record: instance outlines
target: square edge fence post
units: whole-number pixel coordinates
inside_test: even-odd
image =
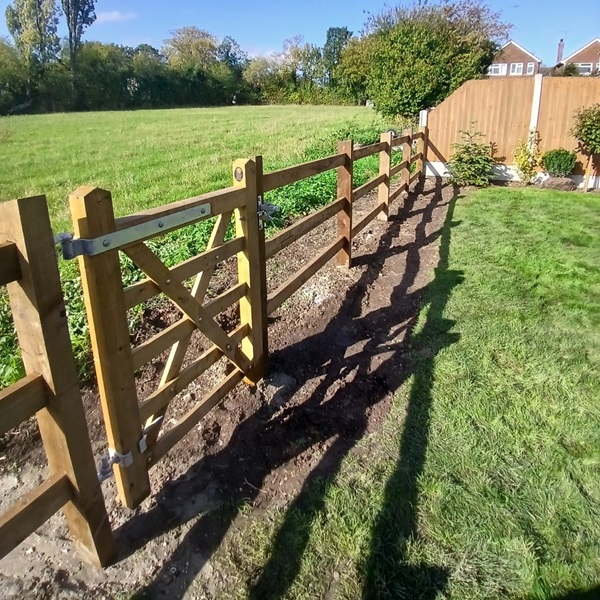
[[[402,161],[406,166],[402,169],[401,180],[401,187],[405,193],[409,191],[410,173],[411,149],[413,132],[412,127],[403,131],[403,136],[408,136],[408,140],[402,144]]]
[[[428,129],[427,125],[423,125],[419,127],[419,132],[422,133],[422,137],[419,138],[417,146],[417,152],[421,154],[421,158],[418,160],[416,165],[417,171],[420,175],[419,179],[422,180],[424,179],[426,172],[426,157],[428,138]]]
[[[345,237],[344,247],[338,253],[336,258],[338,266],[350,268],[352,255],[352,207],[353,185],[353,140],[339,142],[338,147],[338,154],[346,154],[344,165],[340,166],[337,171],[337,199],[346,198],[346,203],[344,209],[339,212],[337,218],[337,227],[338,237]]]
[[[391,159],[393,132],[389,131],[381,134],[380,141],[386,144],[386,148],[380,152],[380,162],[379,175],[384,175],[384,181],[379,185],[378,194],[378,203],[383,207],[378,216],[378,220],[387,221],[389,217],[390,179]]]
[[[48,405],[35,413],[51,474],[65,474],[71,482],[72,498],[62,509],[75,544],[85,560],[97,566],[106,566],[113,561],[117,553],[93,456],[70,338],[47,203],[45,196],[14,200],[0,204],[0,238],[7,234],[17,246],[22,277],[7,286],[14,322],[26,372],[42,375],[45,381]]]
[[[116,484],[121,501],[129,508],[135,508],[151,493],[146,458],[139,448],[142,430],[137,394],[118,250],[114,250],[95,256],[79,256],[79,265],[100,396],[109,445],[117,454],[126,455],[131,452],[131,463],[128,467],[121,464],[114,465]],[[75,236],[83,238],[95,238],[116,230],[111,193],[105,190],[91,187],[80,187],[69,196],[70,207]]]
[[[250,370],[245,375],[246,384],[255,385],[266,375],[268,356],[266,259],[265,256],[265,233],[259,215],[263,192],[263,167],[262,156],[258,156],[253,159],[238,159],[232,165],[233,187],[246,188],[246,201],[243,207],[235,209],[235,220],[236,236],[245,238],[244,250],[237,255],[239,281],[247,284],[247,294],[240,299],[240,323],[249,325],[249,334],[242,342],[242,351],[251,362]]]

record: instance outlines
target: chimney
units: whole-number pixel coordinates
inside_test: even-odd
[[[562,63],[564,51],[564,40],[560,39],[558,46],[557,59],[557,64]]]

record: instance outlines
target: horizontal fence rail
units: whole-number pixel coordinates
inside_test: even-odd
[[[356,149],[352,141],[341,142],[335,155],[264,174],[261,156],[233,163],[231,187],[116,218],[110,191],[82,186],[69,197],[74,233],[59,235],[65,258],[78,258],[110,456],[119,498],[132,509],[151,493],[149,471],[242,381],[254,386],[264,377],[268,353],[267,318],[334,257],[340,266],[351,266],[353,240],[374,218],[388,219],[389,204],[422,175],[427,139],[426,128],[414,134],[410,129],[395,137],[392,131],[381,134],[381,141]],[[68,333],[46,200],[42,197],[0,204],[0,285],[7,285],[22,350],[26,371],[25,378],[0,392],[0,435],[36,415],[50,468],[49,478],[0,516],[0,558],[62,508],[73,536],[84,555],[95,564],[107,565],[115,555],[115,548],[94,463]],[[328,204],[266,239],[262,219],[266,211],[262,202],[265,193],[336,168],[337,172],[337,196]],[[335,217],[335,239],[269,294],[267,290],[266,261]],[[148,240],[212,218],[212,231],[205,251],[169,268],[147,244]],[[128,311],[162,294],[180,314],[178,319],[135,346],[129,331]],[[166,411],[185,389],[221,360],[228,364],[221,379],[179,418],[164,425]],[[211,276],[223,261],[236,261],[238,280],[213,298],[207,297]],[[159,357],[163,371],[155,388],[139,398],[134,373]],[[355,189],[353,171],[354,161],[378,154],[379,173]],[[142,280],[124,286],[119,253],[127,255],[143,274]],[[355,203],[377,190],[376,200],[354,224]],[[198,355],[185,358],[194,334],[202,335],[208,342]],[[226,330],[219,324],[217,316],[234,310],[240,321]],[[401,145],[402,155],[396,166],[393,150]],[[401,176],[395,191],[391,191],[392,177]]]

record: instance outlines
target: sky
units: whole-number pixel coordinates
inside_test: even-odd
[[[257,0],[204,1],[200,0],[98,0],[96,6],[98,20],[87,30],[84,39],[134,46],[144,42],[159,48],[172,31],[182,26],[195,25],[221,38],[230,34],[249,55],[268,54],[281,49],[283,40],[301,34],[305,41],[322,46],[329,26],[347,26],[351,31],[359,32],[365,21],[365,10],[377,13],[385,4],[384,0]],[[585,0],[584,17],[575,19],[563,0],[488,0],[489,6],[501,12],[503,19],[514,25],[512,38],[538,57],[547,65],[555,64],[558,40],[565,38],[565,56],[569,55],[591,40],[600,36],[600,2],[596,0]],[[0,0],[0,37],[8,35],[3,15],[10,0]],[[388,0],[387,5],[396,5],[395,0]]]

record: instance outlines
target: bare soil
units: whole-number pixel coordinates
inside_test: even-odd
[[[272,315],[269,324],[270,376],[255,389],[241,384],[150,472],[153,495],[132,512],[119,504],[112,479],[103,484],[107,507],[121,553],[115,565],[99,572],[79,560],[61,514],[55,516],[0,562],[0,598],[113,598],[138,592],[146,597],[187,598],[217,598],[219,585],[227,580],[227,573],[214,573],[209,560],[241,513],[241,506],[250,507],[250,517],[273,505],[288,505],[302,488],[318,478],[333,476],[343,458],[355,449],[358,440],[381,427],[404,369],[404,340],[418,313],[422,294],[438,261],[438,241],[449,201],[457,191],[436,181],[426,181],[392,206],[389,222],[375,220],[353,240],[353,268],[346,270],[329,263]],[[0,438],[0,512],[44,478],[45,460],[34,421]],[[317,254],[319,249],[335,238],[335,223],[332,219],[268,261],[269,288],[275,288]],[[166,418],[167,427],[217,383],[230,367],[222,360],[173,401]],[[94,452],[98,458],[106,451],[106,439],[96,387],[89,386],[82,390]],[[177,311],[165,304],[149,308],[133,338],[135,345],[178,318]],[[138,392],[141,399],[154,389],[167,356],[158,357],[137,375]],[[227,289],[235,279],[235,262],[229,261],[213,277],[210,293],[216,295]],[[191,342],[187,361],[208,347],[207,341],[197,334]],[[238,316],[233,308],[218,318],[226,329],[235,328]],[[375,199],[371,195],[356,205],[355,220],[368,212]]]

